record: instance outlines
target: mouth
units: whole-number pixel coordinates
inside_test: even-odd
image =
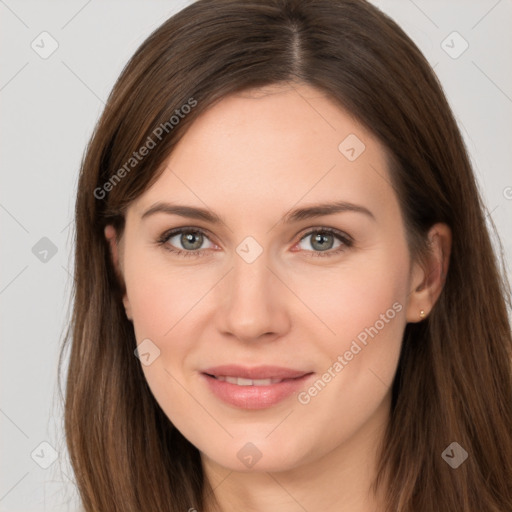
[[[264,409],[277,404],[303,389],[314,373],[280,367],[262,366],[255,368],[247,368],[231,365],[208,369],[200,373],[210,392],[223,402],[241,409]]]
[[[295,380],[290,378],[284,379],[271,378],[265,379],[249,379],[241,377],[227,376],[219,376],[213,375],[206,373],[205,375],[220,381],[240,386],[267,386],[280,383],[286,381]]]
[[[203,373],[219,379],[238,379],[240,385],[268,385],[268,381],[263,384],[258,384],[259,381],[266,381],[270,380],[272,384],[284,380],[298,378],[312,372],[302,370],[278,366],[262,365],[255,367],[246,367],[239,365],[229,364],[227,365],[222,365],[204,369]],[[249,384],[245,381],[252,381],[256,384]],[[232,383],[237,384],[234,380]]]

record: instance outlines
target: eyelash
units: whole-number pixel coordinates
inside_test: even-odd
[[[167,250],[179,256],[190,257],[201,257],[207,255],[203,249],[188,251],[174,248],[167,243],[169,239],[178,234],[184,233],[199,233],[208,238],[208,234],[203,230],[199,228],[185,227],[173,229],[165,232],[157,239],[157,244]],[[353,246],[353,240],[348,236],[342,232],[332,228],[323,228],[314,228],[310,230],[299,239],[299,242],[305,238],[313,234],[330,234],[335,236],[343,244],[335,250],[321,251],[305,251],[311,253],[310,257],[331,257],[337,255]]]

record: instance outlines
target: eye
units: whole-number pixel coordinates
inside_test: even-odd
[[[166,232],[159,238],[157,242],[166,249],[179,255],[186,256],[198,256],[206,254],[202,246],[205,240],[210,241],[203,230],[196,228],[178,228]],[[210,242],[211,246],[205,248],[211,248],[215,246]]]
[[[347,235],[340,231],[330,228],[318,228],[311,230],[302,237],[298,245],[300,246],[304,243],[306,247],[302,246],[301,248],[311,253],[311,256],[316,256],[324,257],[333,256],[346,250],[353,245],[352,239]],[[308,244],[313,250],[309,249],[307,246]],[[309,238],[309,242],[305,243]],[[338,245],[334,244],[338,241]],[[336,250],[330,250],[334,248]]]

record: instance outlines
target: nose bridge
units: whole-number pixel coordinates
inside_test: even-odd
[[[268,259],[266,255],[259,256],[256,260],[249,263],[238,255],[234,257],[233,270],[231,273],[231,288],[232,300],[237,304],[243,304],[247,301],[252,302],[253,306],[257,307],[261,299],[269,297],[268,291],[271,285],[270,281],[271,273],[268,267]]]
[[[265,291],[272,285],[270,278],[272,274],[267,266],[272,265],[270,258],[270,253],[268,249],[262,245],[252,236],[247,236],[242,241],[235,249],[232,262],[234,267],[231,273],[232,298],[235,302],[242,303],[247,300],[252,301],[260,299],[265,295]],[[252,304],[256,307],[256,303]]]
[[[278,288],[283,286],[270,269],[271,265],[268,252],[262,249],[257,255],[256,247],[249,240],[246,246],[242,243],[237,249],[237,254],[233,254],[233,267],[224,284],[222,293],[224,294],[223,306],[217,313],[222,316],[221,324],[223,330],[232,334],[241,339],[256,339],[263,334],[280,332],[287,327],[286,299]]]

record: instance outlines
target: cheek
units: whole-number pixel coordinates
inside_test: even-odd
[[[193,369],[190,355],[197,350],[196,341],[200,336],[196,330],[205,324],[201,322],[208,293],[218,281],[218,276],[213,272],[199,272],[196,267],[173,264],[160,254],[143,248],[135,248],[129,254],[127,250],[124,268],[127,293],[132,314],[135,335],[138,345],[148,338],[157,348],[158,357],[149,365],[142,367],[146,379],[156,399],[161,405],[169,417],[182,416],[183,411],[190,407],[190,395],[184,391],[184,376],[188,376]]]
[[[189,331],[195,325],[194,316],[201,309],[197,307],[198,301],[205,292],[203,286],[192,269],[174,268],[160,256],[156,257],[155,251],[137,247],[125,252],[124,269],[124,277],[133,320],[134,330],[137,344],[150,342],[150,351],[152,359],[150,364],[142,364],[142,369],[148,384],[155,398],[169,418],[183,417],[183,412],[190,408],[190,395],[184,391],[182,370],[194,338]]]
[[[194,271],[193,267],[174,266],[153,249],[137,248],[128,253],[124,264],[127,294],[132,312],[137,340],[141,337],[153,337],[157,340],[172,335],[173,329],[192,312],[194,307],[208,289],[214,282],[213,278],[210,286],[205,280],[205,275]]]
[[[294,279],[291,287],[296,290],[314,315],[309,315],[311,327],[317,326],[317,339],[324,339],[329,347],[333,347],[337,350],[348,349],[352,340],[357,338],[363,342],[369,337],[368,330],[375,332],[374,326],[380,332],[393,337],[403,329],[402,313],[405,309],[405,300],[408,278],[408,260],[407,251],[376,251],[364,257],[353,258],[336,268],[315,275],[315,279],[307,279],[298,275]]]
[[[309,300],[308,305],[316,314],[312,321],[302,326],[310,330],[309,335],[316,340],[316,349],[325,356],[323,367],[318,369],[320,381],[314,389],[305,389],[300,401],[313,415],[334,407],[352,411],[351,420],[355,426],[375,409],[388,391],[397,368],[406,320],[405,316],[409,261],[406,246],[386,251],[375,251],[364,258],[352,260],[354,264],[341,267],[330,273],[329,279],[320,280],[303,287]],[[340,428],[350,428],[341,413],[330,419]]]
[[[347,440],[361,432],[367,421],[380,409],[388,406],[386,402],[398,363],[405,324],[406,266],[401,267],[398,259],[392,263],[386,258],[378,265],[351,272],[331,283],[318,298],[319,290],[315,290],[319,317],[336,333],[331,335],[324,329],[325,335],[316,337],[318,349],[325,355],[323,367],[318,369],[318,379],[297,397],[304,431],[313,431],[323,425],[323,440],[317,450],[328,452],[331,448],[331,440]]]

